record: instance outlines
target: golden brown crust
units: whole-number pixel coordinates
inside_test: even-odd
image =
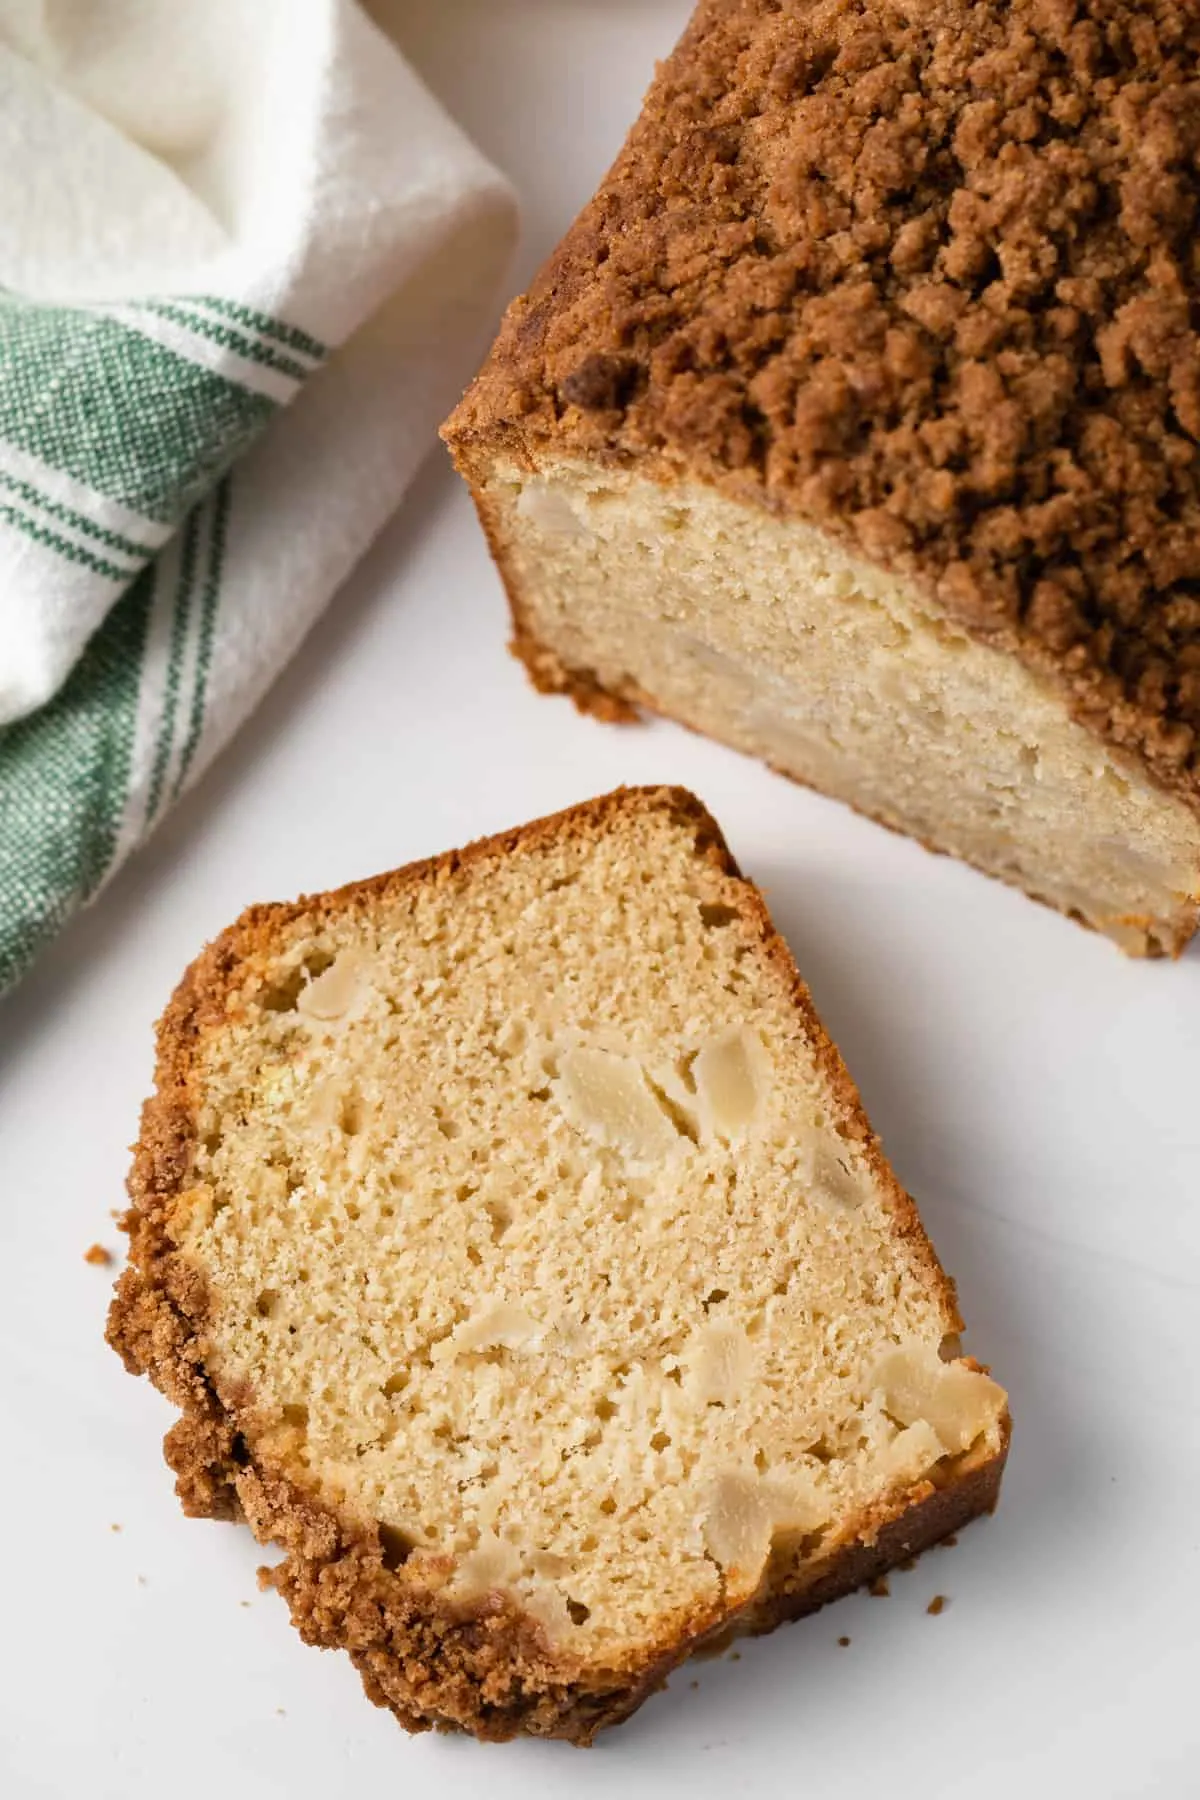
[[[1059,684],[1075,716],[1109,742],[1138,754],[1161,785],[1200,806],[1200,458],[1200,239],[1200,9],[1188,0],[791,0],[703,0],[675,55],[663,66],[616,166],[525,296],[511,307],[490,360],[445,429],[461,467],[474,480],[497,453],[527,463],[547,452],[633,465],[660,481],[686,473],[744,499],[801,515],[918,582],[977,637],[1012,652]]]
[[[440,1588],[451,1572],[423,1559],[420,1576],[404,1571],[378,1527],[340,1515],[286,1479],[257,1441],[251,1395],[220,1390],[205,1367],[204,1330],[209,1301],[201,1277],[175,1249],[169,1230],[172,1201],[189,1184],[198,1109],[195,1046],[260,979],[282,930],[371,903],[418,883],[450,881],[473,862],[567,834],[591,834],[629,810],[665,809],[695,832],[696,851],[739,888],[742,915],[793,996],[840,1113],[839,1128],[871,1165],[902,1238],[953,1322],[959,1322],[952,1288],[922,1230],[914,1203],[897,1182],[865,1117],[857,1090],[827,1035],[757,888],[742,878],[716,824],[698,800],[680,788],[624,790],[437,858],[295,903],[251,908],[200,955],[185,974],[159,1023],[155,1094],[145,1104],[129,1185],[132,1204],[122,1223],[130,1239],[130,1264],[117,1285],[106,1336],[132,1373],[146,1374],[182,1411],[164,1446],[185,1513],[248,1521],[259,1540],[283,1546],[285,1559],[263,1578],[281,1592],[305,1641],[349,1651],[371,1699],[390,1708],[408,1729],[457,1728],[500,1740],[521,1732],[589,1743],[597,1729],[626,1717],[703,1638],[728,1629],[759,1631],[825,1603],[995,1505],[1008,1440],[996,1455],[960,1458],[936,1490],[928,1482],[895,1495],[851,1526],[791,1589],[769,1570],[760,1592],[739,1608],[720,1601],[703,1613],[672,1621],[662,1641],[632,1665],[597,1668],[552,1650],[540,1626],[499,1593],[469,1607],[449,1601]]]

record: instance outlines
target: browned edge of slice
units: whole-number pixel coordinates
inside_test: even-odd
[[[458,1604],[397,1566],[384,1529],[343,1516],[282,1474],[255,1443],[251,1393],[221,1391],[204,1366],[204,1330],[209,1304],[202,1276],[176,1251],[167,1226],[173,1200],[188,1185],[197,1129],[197,1047],[257,981],[281,928],[308,914],[316,923],[424,883],[439,885],[485,857],[522,851],[562,836],[595,836],[629,812],[662,809],[695,832],[695,853],[742,888],[745,919],[789,986],[838,1114],[838,1130],[857,1145],[879,1183],[896,1229],[959,1325],[953,1290],[925,1236],[914,1203],[898,1183],[864,1114],[860,1097],[755,886],[742,877],[711,814],[685,789],[624,789],[436,858],[292,903],[252,907],[202,952],[185,973],[158,1025],[155,1093],[145,1104],[128,1187],[132,1203],[121,1222],[130,1239],[130,1264],[118,1282],[105,1335],[132,1374],[145,1374],[182,1412],[163,1446],[184,1510],[189,1516],[247,1520],[259,1541],[281,1545],[285,1558],[263,1578],[285,1596],[300,1634],[310,1644],[349,1651],[370,1697],[411,1729],[458,1728],[492,1741],[527,1733],[588,1744],[599,1729],[627,1717],[703,1639],[732,1631],[763,1631],[840,1596],[995,1506],[1007,1447],[1008,1419],[999,1453],[969,1452],[950,1466],[938,1486],[926,1480],[894,1494],[852,1522],[791,1588],[768,1566],[761,1589],[742,1606],[708,1608],[639,1655],[636,1665],[590,1666],[552,1649],[541,1626],[501,1593]]]

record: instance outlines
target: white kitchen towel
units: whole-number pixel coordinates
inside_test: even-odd
[[[352,0],[0,0],[0,990],[19,976],[40,944],[105,880],[240,724],[396,505],[470,368],[516,233],[513,195]]]

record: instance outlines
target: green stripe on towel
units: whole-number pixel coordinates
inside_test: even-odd
[[[149,573],[120,598],[58,695],[33,715],[0,730],[0,992],[18,978],[40,947],[99,886],[112,863],[127,794],[146,631],[152,596]]]
[[[141,308],[219,346],[235,355],[286,376],[297,382],[303,381],[310,371],[307,367],[268,344],[264,344],[229,326],[204,317],[186,302],[171,302],[155,300],[133,303],[134,310]]]
[[[6,295],[0,302],[0,438],[150,519],[174,524],[190,509],[278,410],[274,400],[194,362],[102,313],[24,303]]]
[[[0,486],[24,499],[30,507],[62,522],[81,534],[89,537],[113,550],[143,561],[152,554],[155,547],[142,544],[119,533],[98,525],[81,512],[46,496],[32,483],[18,479],[0,471]]]

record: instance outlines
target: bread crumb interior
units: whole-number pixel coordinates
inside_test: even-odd
[[[511,1594],[573,1655],[605,1662],[676,1620],[750,1594],[837,1541],[865,1508],[1001,1435],[1002,1391],[956,1361],[953,1307],[919,1236],[904,1235],[820,1065],[784,959],[768,955],[742,885],[695,852],[696,820],[663,807],[632,809],[601,831],[556,833],[283,925],[272,954],[243,969],[223,1022],[199,1040],[199,1136],[193,1186],[176,1202],[171,1234],[208,1283],[205,1365],[222,1395],[250,1396],[254,1454],[346,1514],[382,1525],[388,1561],[469,1601],[493,1590]]]
[[[911,584],[855,556],[820,531],[684,481],[667,486],[598,465],[548,459],[533,476],[501,461],[480,474],[533,646],[551,683],[581,672],[611,692],[637,698],[853,806],[1076,915],[1135,954],[1177,951],[1195,928],[1200,897],[1200,822],[1184,801],[1167,794],[1070,716],[1061,697],[1008,653],[976,642],[926,604]]]

